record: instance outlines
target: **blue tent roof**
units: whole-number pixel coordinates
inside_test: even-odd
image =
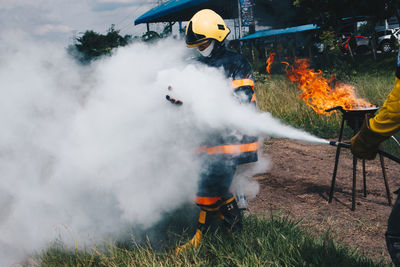
[[[236,0],[217,0],[219,1],[211,0],[170,0],[148,11],[135,20],[135,25],[143,23],[162,22],[184,21],[188,21],[196,12],[202,9],[207,8],[212,9],[219,14],[224,18],[232,18],[237,15],[237,4]]]
[[[312,24],[309,24],[305,25],[280,29],[275,29],[258,31],[253,34],[251,34],[240,39],[241,40],[246,40],[250,39],[267,37],[277,35],[287,34],[305,31],[319,29],[318,25]]]

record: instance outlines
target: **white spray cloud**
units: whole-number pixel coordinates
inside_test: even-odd
[[[329,143],[326,140],[313,136],[302,130],[291,127],[282,123],[267,112],[259,112],[250,105],[239,105],[236,99],[232,97],[231,81],[224,79],[222,71],[217,71],[213,68],[200,67],[196,65],[189,65],[182,69],[172,69],[160,71],[159,80],[166,84],[169,81],[174,81],[174,97],[179,99],[188,104],[183,106],[186,113],[190,113],[197,126],[201,128],[222,129],[226,128],[237,129],[244,133],[251,135],[288,138],[296,140],[319,143]],[[194,72],[196,76],[192,78]]]
[[[241,106],[232,98],[230,85],[221,72],[186,60],[188,51],[180,41],[168,40],[152,46],[137,44],[119,49],[114,56],[98,61],[90,67],[79,66],[65,54],[64,49],[45,43],[35,43],[16,34],[0,40],[0,123],[3,129],[0,133],[0,265],[5,266],[22,259],[25,255],[41,249],[60,234],[66,242],[82,244],[99,240],[125,231],[127,226],[149,227],[160,219],[164,212],[172,211],[184,203],[192,200],[196,190],[198,163],[193,152],[205,133],[226,128],[236,129],[249,134],[283,137],[320,142],[322,140],[282,124],[267,113],[260,113],[246,106]],[[173,86],[175,94],[184,101],[184,105],[177,107],[164,100],[168,85]]]

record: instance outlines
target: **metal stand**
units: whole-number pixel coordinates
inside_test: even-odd
[[[341,148],[341,146],[337,146],[337,149],[335,159],[335,163],[333,173],[330,190],[328,203],[332,202],[338,166]],[[356,196],[356,182],[357,158],[353,155],[353,173],[352,196],[352,206],[351,210],[353,211],[355,210]],[[389,206],[392,206],[392,202],[391,195],[385,169],[384,162],[384,157],[380,154],[379,154],[382,171]],[[362,159],[363,184],[364,197],[368,196],[367,195],[366,176],[365,165],[365,161],[366,160]],[[338,140],[339,144],[342,141],[344,125],[345,117],[342,118],[340,131]],[[358,122],[355,122],[355,125],[353,125],[354,135],[358,132],[359,128]]]

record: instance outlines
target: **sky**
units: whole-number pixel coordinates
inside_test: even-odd
[[[79,36],[87,30],[92,30],[101,34],[105,34],[113,23],[116,30],[119,30],[121,35],[127,34],[140,36],[146,32],[146,24],[134,25],[134,21],[143,14],[159,4],[160,0],[34,0],[0,0],[0,36],[4,36],[5,33],[22,32],[32,37],[37,40],[42,40],[60,43],[66,46],[73,43],[75,38]],[[150,29],[160,33],[165,25],[161,23],[150,24]],[[231,29],[231,33],[227,39],[234,39],[234,25],[232,20],[226,20],[227,26]],[[178,25],[174,25],[172,29],[174,34],[178,33]]]
[[[115,24],[115,28],[120,31],[121,35],[129,34],[140,35],[147,30],[145,25],[134,25],[134,20],[158,4],[158,0],[34,0],[0,0],[0,34],[3,36],[4,32],[17,31],[21,31],[27,33],[35,38],[54,41],[64,43],[71,43],[73,39],[74,35],[78,35],[87,30],[93,30],[105,34],[112,24]]]

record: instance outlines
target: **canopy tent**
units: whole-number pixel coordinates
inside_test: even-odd
[[[241,40],[246,40],[258,38],[262,38],[271,36],[294,33],[306,31],[319,29],[318,25],[312,24],[309,24],[305,25],[280,29],[274,29],[258,31],[253,34],[251,34],[240,39]]]
[[[238,17],[238,4],[237,0],[217,0],[219,1],[211,0],[170,0],[154,8],[143,14],[134,21],[135,25],[143,23],[166,22],[187,21],[198,11],[205,8],[212,9],[220,15],[225,19],[230,19]]]

